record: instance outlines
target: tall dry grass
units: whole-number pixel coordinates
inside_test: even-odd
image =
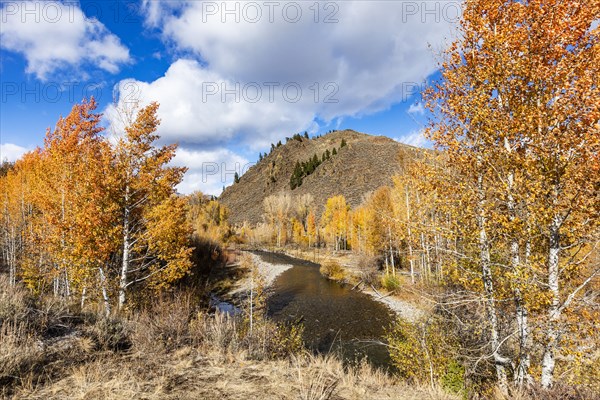
[[[266,319],[257,318],[251,334],[244,314],[233,317],[220,313],[210,314],[197,307],[192,297],[184,293],[157,299],[141,310],[126,317],[109,317],[70,311],[67,305],[53,298],[35,299],[23,288],[9,288],[0,278],[0,396],[4,398],[35,399],[127,399],[134,398],[159,399],[299,399],[303,400],[354,399],[422,399],[445,400],[457,399],[440,388],[405,383],[371,366],[365,361],[352,366],[345,365],[333,355],[315,355],[299,349],[290,337],[290,327],[278,326]],[[519,394],[519,399],[533,399],[537,392]],[[564,398],[585,399],[581,396]]]
[[[0,279],[0,396],[7,398],[56,399],[119,399],[143,397],[148,399],[183,398],[243,398],[252,397],[264,399],[371,399],[394,393],[401,387],[391,377],[365,364],[347,368],[333,356],[315,356],[300,349],[298,342],[301,332],[290,326],[279,326],[260,316],[255,316],[251,332],[245,315],[230,316],[220,313],[209,314],[196,306],[192,296],[184,293],[157,299],[126,318],[69,311],[69,305],[54,298],[37,299],[22,287],[11,288]]]

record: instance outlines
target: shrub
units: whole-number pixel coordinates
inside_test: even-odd
[[[358,267],[361,272],[361,276],[364,283],[368,285],[379,285],[379,276],[377,263],[377,259],[378,258],[362,254],[358,260]]]
[[[426,320],[411,323],[403,319],[399,318],[387,336],[392,362],[401,376],[414,382],[424,383],[434,381],[447,385],[449,389],[460,391],[463,386],[462,384],[464,369],[454,358],[457,351],[457,344],[454,338],[448,333],[443,321],[437,317],[433,317]]]
[[[239,338],[239,331],[237,319],[226,314],[217,311],[214,315],[211,316],[199,313],[190,322],[190,332],[193,339],[193,344],[197,346],[201,346],[215,350],[221,353],[234,353],[241,349],[241,344]]]
[[[385,275],[381,277],[381,286],[385,289],[389,291],[394,291],[400,288],[400,279],[396,276],[388,274]]]
[[[446,367],[446,370],[444,374],[441,378],[441,384],[444,389],[452,393],[466,395],[465,380],[465,370],[464,366],[459,363],[455,360],[450,360]]]
[[[23,323],[4,323],[0,328],[0,395],[9,395],[12,384],[22,377],[28,374],[39,365],[43,365],[45,361],[45,355],[43,350],[36,342],[36,338],[32,337],[28,331],[27,326]]]
[[[35,303],[34,299],[25,289],[20,286],[13,287],[9,285],[8,279],[4,275],[0,275],[0,326],[9,321],[18,322],[24,322],[30,319],[31,315],[31,311]]]
[[[299,324],[290,324],[286,325],[282,324],[274,324],[274,333],[269,351],[272,358],[283,358],[291,355],[301,353],[304,349],[304,342],[302,338],[304,331],[304,326]]]
[[[327,278],[333,280],[340,281],[345,278],[345,271],[339,263],[335,261],[326,261],[320,268],[320,273]]]
[[[146,352],[152,352],[165,350],[169,351],[179,347],[191,344],[193,338],[190,331],[190,322],[196,312],[191,293],[178,293],[177,295],[171,296],[166,296],[156,299],[147,307],[139,312],[133,320],[133,327],[132,338],[135,346],[141,351]]]
[[[107,351],[115,351],[126,350],[131,347],[130,330],[124,321],[115,317],[107,317],[101,316],[97,317],[94,315],[82,328],[82,335],[92,340],[96,350]]]

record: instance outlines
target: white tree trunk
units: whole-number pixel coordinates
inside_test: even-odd
[[[100,266],[99,269],[99,274],[101,290],[102,295],[105,309],[105,316],[109,316],[111,311],[109,298],[108,295],[106,287],[106,278],[103,270]]]
[[[130,220],[129,197],[129,186],[127,186],[125,190],[125,204],[123,226],[123,248],[122,261],[119,285],[118,307],[120,311],[126,302],[126,295],[128,284],[128,276],[130,260],[130,239],[131,241],[130,232]]]
[[[518,385],[522,385],[524,383],[530,383],[533,382],[529,373],[530,361],[529,349],[530,351],[529,340],[528,311],[526,305],[524,304],[521,291],[518,288],[515,292],[516,311],[516,315],[519,337],[519,361],[516,373],[515,380]]]
[[[393,252],[392,239],[391,228],[388,224],[389,245],[390,256],[392,272],[392,275],[395,276],[395,264]]]
[[[551,224],[549,235],[549,250],[547,263],[548,273],[548,286],[552,296],[550,306],[548,310],[548,317],[546,335],[546,341],[542,361],[542,370],[541,383],[544,388],[548,388],[552,387],[555,364],[555,350],[559,341],[558,321],[560,317],[559,270],[560,234],[560,217],[555,215]]]
[[[251,337],[253,333],[253,311],[254,291],[254,269],[255,267],[253,262],[252,266],[251,275],[250,297],[250,308],[249,333]]]
[[[129,236],[128,232],[124,234],[123,252],[123,256],[121,270],[119,288],[119,293],[118,306],[120,310],[123,307],[126,301],[126,294],[128,282],[129,258],[129,253],[130,247],[129,240]]]
[[[486,219],[484,209],[485,195],[483,191],[483,177],[479,174],[478,181],[478,190],[479,194],[477,216],[477,223],[479,231],[480,264],[484,289],[484,297],[490,332],[490,344],[494,361],[499,387],[504,395],[508,395],[508,381],[505,366],[507,362],[505,358],[500,355],[499,350],[500,344],[497,314],[495,304],[495,293],[491,268],[490,249],[490,245],[486,229]]]
[[[81,297],[80,308],[83,310],[85,303],[87,291],[87,287],[83,287]]]
[[[519,385],[530,381],[529,369],[530,365],[529,346],[528,312],[519,286],[520,282],[516,282],[516,288],[514,289],[516,322],[517,322],[519,342],[519,356],[518,365],[515,371],[515,382]],[[516,275],[519,276],[518,272],[521,266],[520,253],[520,247],[516,231],[513,233],[510,242],[510,260],[511,268]],[[517,217],[516,212],[516,202],[513,194],[514,182],[514,171],[510,170],[507,175],[507,181],[508,187],[507,206],[511,223],[515,222]],[[505,137],[505,147],[508,153],[511,153],[511,146]]]
[[[414,269],[414,265],[412,245],[412,241],[410,225],[410,207],[408,187],[405,188],[406,206],[406,213],[407,239],[409,254],[410,273],[411,277],[411,283],[415,284]]]

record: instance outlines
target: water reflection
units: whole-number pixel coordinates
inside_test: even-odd
[[[288,264],[295,266],[280,275],[272,286],[273,293],[267,301],[269,315],[276,321],[290,322],[301,320],[305,328],[304,339],[308,347],[320,352],[339,351],[348,362],[367,356],[370,362],[378,366],[389,366],[389,356],[385,347],[372,342],[381,340],[393,317],[391,311],[385,306],[373,300],[368,296],[326,279],[319,273],[319,265],[279,254],[264,252],[255,252],[266,262]]]

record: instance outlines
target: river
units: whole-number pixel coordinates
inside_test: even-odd
[[[273,264],[289,264],[293,266],[276,278],[270,289],[272,293],[267,300],[268,314],[274,321],[285,322],[301,320],[304,327],[304,340],[308,348],[320,352],[334,351],[339,353],[345,361],[350,362],[366,357],[372,365],[387,368],[390,364],[389,354],[385,346],[376,343],[382,339],[394,316],[390,309],[366,295],[323,277],[320,273],[318,264],[276,253],[264,252],[255,252],[263,261]]]

